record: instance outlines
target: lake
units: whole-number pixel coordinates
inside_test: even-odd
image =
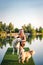
[[[36,37],[32,36],[34,37],[28,36],[28,39],[27,39],[25,47],[27,47],[31,50],[35,50],[35,56],[34,54],[33,58],[35,65],[43,65],[43,37],[39,36],[41,37],[37,36]],[[12,42],[12,38],[7,38],[7,40],[5,39],[1,40],[0,47],[0,65],[6,52],[9,47],[12,47],[11,40]],[[4,41],[3,42],[3,40],[4,40]],[[10,41],[10,42],[9,43],[9,41]]]

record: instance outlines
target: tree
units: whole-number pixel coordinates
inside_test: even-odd
[[[0,21],[0,31],[3,31],[2,25],[3,27],[2,21]]]
[[[39,31],[37,27],[36,29],[36,33],[40,32]]]
[[[2,26],[3,30],[6,31],[6,24],[5,22]]]
[[[19,32],[19,29],[17,28],[15,28],[15,32]]]
[[[26,28],[27,28],[27,32],[30,33],[31,33],[32,28],[31,24],[28,24]]]
[[[13,27],[12,23],[9,23],[8,29],[9,31],[10,32],[14,30],[14,25]]]
[[[28,26],[25,25],[23,26],[22,27],[25,33],[26,32],[31,33],[32,28],[31,24],[26,25]]]
[[[39,32],[42,33],[43,32],[43,28],[41,27],[39,27]]]
[[[31,34],[33,35],[36,35],[36,32],[34,28],[31,30]]]
[[[27,29],[25,23],[23,27],[22,25],[22,29],[25,31],[23,32],[27,32]]]

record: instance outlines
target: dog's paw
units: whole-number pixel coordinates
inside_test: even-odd
[[[22,61],[22,64],[24,64],[24,61]]]

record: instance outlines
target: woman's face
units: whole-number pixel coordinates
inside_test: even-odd
[[[23,29],[22,31],[21,29],[19,33],[23,35],[24,33]]]

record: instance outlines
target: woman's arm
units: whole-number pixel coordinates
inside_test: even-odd
[[[24,34],[23,39],[22,41],[26,41],[26,36]]]

